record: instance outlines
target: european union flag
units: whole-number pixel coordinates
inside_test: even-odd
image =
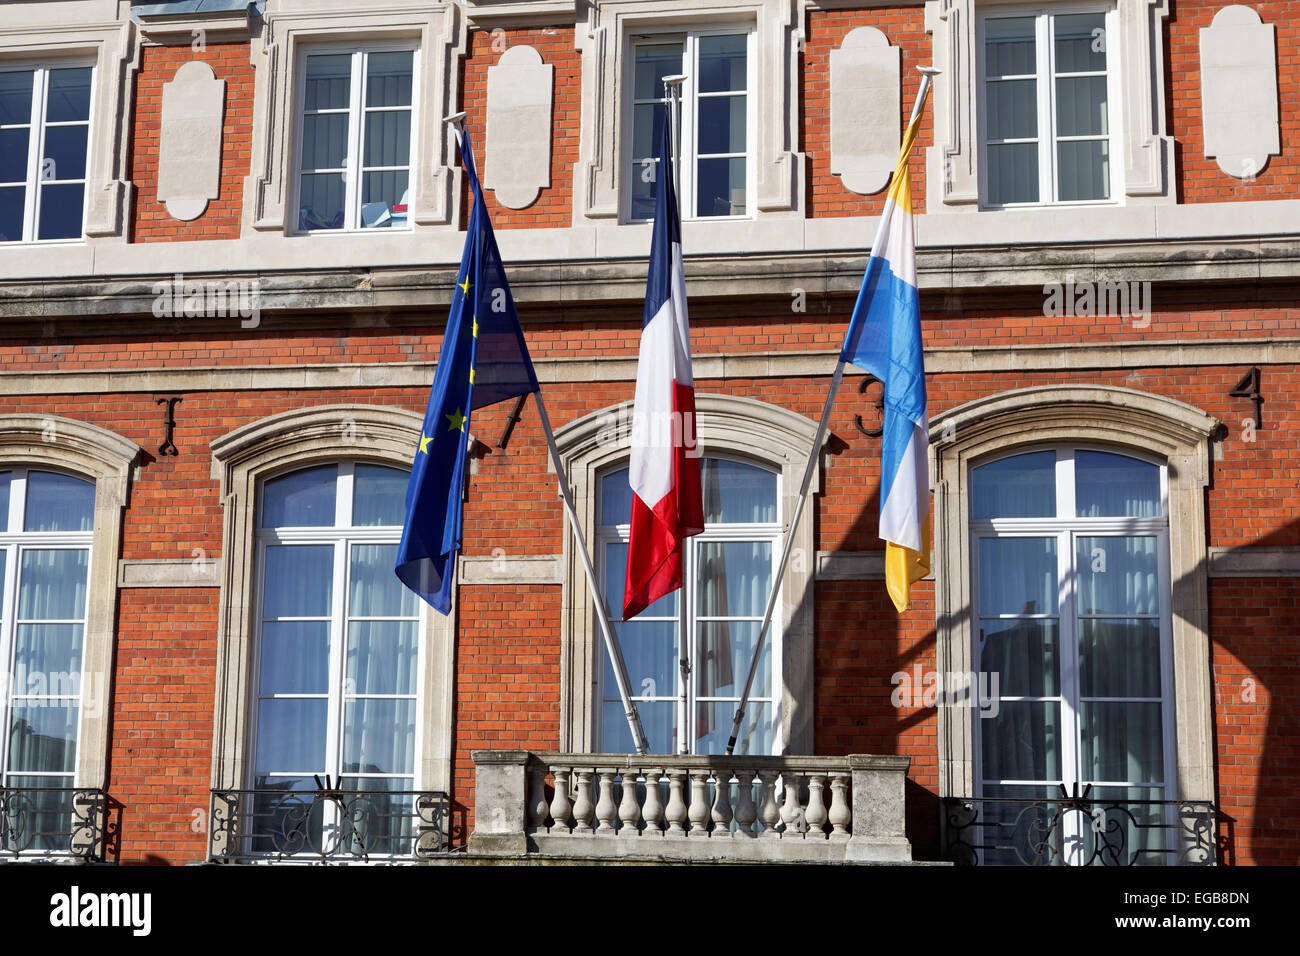
[[[476,172],[467,132],[461,142],[462,161],[472,191],[472,207],[459,274],[406,497],[406,515],[395,571],[403,583],[441,613],[448,613],[462,535],[462,497],[472,411],[538,390],[538,384],[507,282]]]

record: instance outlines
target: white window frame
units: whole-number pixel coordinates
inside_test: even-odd
[[[82,57],[52,59],[5,61],[0,63],[0,72],[34,72],[30,124],[2,125],[0,129],[29,128],[27,171],[24,189],[23,231],[21,239],[0,241],[0,247],[22,244],[54,245],[84,243],[87,236],[87,224],[92,178],[92,148],[95,137],[95,107],[99,74],[95,59]],[[42,176],[45,136],[48,125],[46,121],[49,71],[53,70],[87,68],[91,70],[88,116],[86,121],[57,121],[54,126],[86,125],[87,131],[87,145],[83,178],[71,180],[49,180],[54,185],[72,185],[80,183],[83,188],[81,224],[78,236],[49,239],[38,239],[39,229],[38,215],[40,208],[39,197],[46,181]],[[4,184],[11,189],[17,182]]]
[[[677,42],[683,43],[683,74],[687,77],[681,84],[680,153],[675,160],[680,183],[679,200],[681,221],[739,221],[755,219],[758,140],[757,33],[752,23],[687,30],[676,28],[658,31],[651,29],[639,30],[629,37],[623,88],[632,92],[621,108],[622,141],[628,144],[628,157],[623,161],[620,176],[640,176],[640,169],[630,166],[638,159],[630,155],[633,138],[635,104],[654,101],[635,99],[636,50],[638,46]],[[698,100],[700,96],[710,97],[715,94],[700,94],[696,88],[696,78],[699,72],[699,40],[705,36],[746,36],[746,91],[745,210],[743,214],[726,216],[696,216],[698,193]],[[621,202],[621,221],[627,223],[647,222],[651,220],[632,218],[633,183],[625,179]],[[733,154],[707,154],[711,158],[734,158]]]
[[[678,647],[689,648],[690,673],[685,715],[678,714],[674,752],[695,753],[696,737],[690,730],[696,725],[697,706],[728,699],[698,695],[699,666],[697,631],[698,552],[701,544],[730,541],[768,541],[771,545],[771,571],[773,583],[780,586],[776,576],[784,539],[782,506],[783,484],[781,470],[768,464],[728,453],[710,453],[705,457],[732,461],[762,470],[775,478],[775,520],[761,523],[706,522],[704,532],[684,540],[683,587],[678,593]],[[766,703],[771,705],[771,737],[777,753],[783,753],[781,699],[783,646],[780,617],[775,614],[766,639],[772,671],[768,697],[751,695],[750,704]],[[602,740],[605,698],[618,698],[617,688],[605,688],[603,676],[606,650],[600,644],[593,672],[598,675],[593,718],[595,739]],[[629,542],[630,525],[624,522],[615,526],[601,525],[597,528],[598,580],[605,581],[607,548],[608,544]],[[634,684],[630,689],[634,699],[679,703],[681,695],[681,675],[678,667],[672,695],[660,693],[647,697],[640,696],[641,688]],[[762,622],[760,616],[732,616],[724,620]],[[735,674],[737,694],[741,693],[746,672]],[[604,478],[621,469],[616,467],[604,472],[599,479],[602,488]],[[752,711],[747,705],[746,724],[752,719]],[[620,613],[611,606],[611,614]],[[750,666],[747,658],[743,668]]]
[[[417,42],[400,38],[391,40],[356,43],[335,42],[303,45],[298,49],[295,70],[293,112],[294,133],[291,156],[293,208],[291,235],[312,235],[405,233],[411,231],[416,179],[419,167],[419,119],[421,107],[420,47]],[[371,53],[412,52],[412,90],[408,179],[408,212],[406,225],[401,227],[365,228],[361,221],[361,194],[365,105],[366,56]],[[350,54],[352,58],[349,97],[348,151],[343,172],[345,183],[344,225],[336,229],[303,229],[298,226],[301,220],[302,149],[305,108],[306,65],[308,56]]]
[[[1120,87],[1118,64],[1124,53],[1117,9],[1111,4],[1084,3],[1031,7],[1001,6],[981,11],[977,24],[975,41],[977,86],[975,105],[979,159],[979,193],[982,209],[1033,208],[1043,206],[1117,206],[1124,194],[1123,167],[1124,145],[1122,140],[1124,128],[1122,111],[1125,107]],[[1056,85],[1054,31],[1053,21],[1056,16],[1104,12],[1106,50],[1109,198],[1092,200],[1058,200],[1059,186],[1056,123]],[[985,24],[990,18],[1035,17],[1036,87],[1038,92],[1037,130],[1039,199],[1034,202],[995,204],[989,201],[988,175],[991,166],[988,150],[986,95],[987,90]]]
[[[332,462],[322,461],[293,467],[268,477],[258,489],[256,507],[256,582],[251,692],[248,701],[251,751],[247,763],[247,789],[257,788],[258,704],[263,698],[260,692],[260,657],[265,591],[266,547],[277,545],[328,545],[334,548],[329,637],[329,681],[324,772],[338,789],[349,790],[348,782],[363,777],[409,778],[411,792],[419,791],[425,728],[423,711],[425,688],[422,678],[416,681],[414,699],[416,713],[414,759],[411,773],[342,774],[344,741],[343,716],[346,695],[345,682],[349,583],[349,550],[353,544],[399,544],[401,536],[401,526],[355,526],[351,524],[355,465],[374,464],[400,471],[391,464],[356,459]],[[332,526],[260,528],[265,485],[280,477],[337,464],[334,522]],[[424,675],[427,650],[428,607],[417,601],[417,631],[418,637],[417,675]],[[337,824],[337,808],[326,801],[325,827]],[[298,779],[303,773],[283,771],[284,779]],[[406,699],[411,695],[368,695]],[[278,697],[315,697],[319,695],[274,695]]]
[[[0,471],[11,475],[6,530],[0,532],[0,552],[5,552],[4,572],[0,580],[0,675],[0,730],[4,735],[0,740],[0,786],[5,786],[10,776],[59,778],[54,789],[76,789],[80,784],[83,749],[85,745],[84,722],[89,660],[88,649],[95,550],[93,546],[94,531],[30,532],[23,530],[28,476],[33,471],[64,475],[89,484],[92,492],[92,516],[97,482],[85,476],[54,468],[0,465]],[[80,623],[82,627],[81,671],[77,677],[77,694],[38,694],[40,700],[76,701],[78,705],[76,746],[72,772],[12,771],[9,767],[9,745],[10,721],[19,697],[26,697],[24,688],[15,683],[14,664],[18,609],[19,572],[22,552],[30,550],[62,550],[85,551],[87,555],[85,590],[86,598],[80,618],[35,622],[61,624]],[[20,850],[19,858],[67,857],[72,853],[70,848],[62,850]],[[95,688],[96,694],[102,698],[106,688]],[[97,706],[106,707],[106,699],[97,699]]]
[[[1158,787],[1159,796],[1150,799],[1177,800],[1178,766],[1172,631],[1172,585],[1169,550],[1170,503],[1167,462],[1133,449],[1083,443],[1025,445],[972,462],[970,501],[973,505],[973,469],[998,461],[1044,451],[1056,453],[1055,490],[1057,516],[1075,513],[1075,454],[1080,451],[1093,451],[1132,459],[1159,469],[1161,515],[1156,517],[1056,517],[976,519],[972,514],[969,519],[971,661],[978,669],[981,659],[980,636],[981,632],[979,539],[987,538],[1026,537],[1041,538],[1056,536],[1057,548],[1058,628],[1061,784],[1068,794],[1081,793],[1088,782],[1100,787]],[[1156,538],[1159,605],[1158,609],[1161,695],[1162,782],[1140,781],[1085,781],[1079,761],[1082,698],[1078,680],[1077,588],[1073,587],[1076,537],[1147,536]],[[974,720],[973,759],[974,796],[983,796],[985,786],[1052,787],[1056,783],[1032,780],[986,780],[983,771],[983,720]],[[1082,844],[1082,817],[1074,812],[1061,816],[1063,859],[1066,863]],[[1165,808],[1166,825],[1171,823],[1169,808]],[[1142,702],[1144,698],[1121,698],[1125,701]]]

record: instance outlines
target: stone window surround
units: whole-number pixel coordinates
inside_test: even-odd
[[[38,29],[29,24],[0,25],[0,64],[10,60],[38,61],[45,66],[54,66],[59,57],[90,57],[95,67],[90,113],[89,147],[85,188],[85,221],[83,242],[97,240],[126,243],[125,219],[131,194],[130,184],[126,180],[128,132],[122,125],[129,113],[135,71],[138,66],[138,51],[133,24],[129,21],[43,23]]]
[[[1212,697],[1208,613],[1208,560],[1204,495],[1210,473],[1210,445],[1220,422],[1193,407],[1169,398],[1129,389],[1091,385],[1052,385],[1015,390],[972,401],[931,418],[930,464],[935,526],[934,559],[937,672],[947,673],[977,670],[971,656],[969,478],[972,464],[1031,445],[1089,443],[1142,452],[1167,463],[1177,789],[1177,799],[1215,800]],[[938,709],[939,797],[974,796],[972,708],[959,706]]]
[[[123,521],[134,467],[141,450],[136,444],[115,433],[95,425],[56,416],[9,414],[0,416],[0,466],[25,466],[63,471],[94,482],[95,492],[91,558],[87,591],[87,614],[83,645],[83,675],[103,675],[102,684],[90,686],[99,697],[97,708],[82,708],[75,782],[78,787],[101,788],[106,786],[117,601],[117,568]]]
[[[216,683],[211,784],[214,789],[246,787],[251,756],[251,703],[256,697],[251,682],[256,626],[254,616],[257,493],[264,480],[286,470],[350,458],[409,470],[424,416],[402,408],[362,405],[333,405],[291,410],[246,424],[212,442],[212,478],[219,480],[223,511],[221,588],[218,614]],[[422,741],[416,764],[416,789],[450,792],[452,707],[455,609],[448,617],[429,609],[424,630],[425,659],[421,691]]]
[[[293,132],[296,126],[296,71],[301,49],[316,44],[414,39],[418,44],[416,74],[420,79],[419,109],[412,121],[413,164],[411,170],[411,231],[418,234],[454,221],[462,172],[454,156],[454,138],[442,120],[459,100],[459,62],[466,49],[465,23],[458,4],[393,0],[373,5],[342,4],[337,0],[318,0],[306,5],[289,0],[269,0],[261,29],[251,42],[250,55],[255,67],[252,163],[245,185],[244,236],[265,232],[296,235],[293,175],[297,165]],[[312,235],[311,241],[356,243],[355,231],[337,237]]]
[[[756,179],[751,185],[753,214],[740,222],[798,215],[805,178],[803,153],[796,152],[799,105],[797,91],[798,61],[802,32],[802,6],[789,0],[680,0],[668,11],[660,0],[593,0],[587,11],[587,21],[576,26],[576,42],[583,58],[580,156],[574,171],[574,226],[589,224],[593,220],[619,220],[622,211],[621,186],[625,158],[623,133],[625,108],[630,99],[624,93],[630,83],[630,36],[639,31],[676,27],[685,30],[722,26],[744,26],[756,30],[757,58],[757,86],[749,93],[756,98]]]
[[[943,71],[934,80],[933,111],[934,145],[926,148],[927,210],[952,212],[981,210],[978,129],[977,117],[976,21],[984,9],[1023,5],[1045,10],[1053,4],[1043,0],[926,0],[925,23],[933,38],[933,64]],[[1118,174],[1123,184],[1123,194],[1116,197],[1121,205],[1176,203],[1173,137],[1168,136],[1165,103],[1163,23],[1168,13],[1168,0],[1114,0],[1119,26],[1117,67],[1122,98],[1120,140],[1122,164]]]
[[[775,468],[781,476],[782,541],[787,533],[816,431],[815,423],[784,408],[746,397],[698,392],[696,432],[704,454],[717,450]],[[813,666],[815,542],[814,531],[815,502],[809,502],[799,523],[791,561],[781,582],[782,690],[776,744],[779,754],[809,754],[814,744]],[[566,522],[561,562],[562,594],[560,629],[560,752],[594,752],[598,647],[603,645],[590,592]],[[598,479],[609,471],[627,465],[631,430],[631,402],[625,402],[584,416],[556,431],[556,444],[571,486],[581,532],[588,542],[596,540]],[[817,462],[810,487],[810,498],[819,491],[821,462]]]

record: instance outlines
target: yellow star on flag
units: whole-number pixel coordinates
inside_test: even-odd
[[[469,374],[469,382],[472,386],[475,381],[475,369],[471,367]]]
[[[474,338],[478,337],[479,326],[477,322],[476,316],[474,316],[473,319],[472,334]]]
[[[467,275],[465,279],[462,283],[457,284],[462,291],[466,296],[468,293],[468,291],[472,286],[468,279]]]
[[[428,454],[427,447],[432,440],[432,436],[426,437],[422,431],[420,439],[419,450],[418,452]]]
[[[455,413],[445,415],[451,424],[448,429],[449,431],[454,430],[459,430],[464,431],[467,416],[463,415],[458,408]]]

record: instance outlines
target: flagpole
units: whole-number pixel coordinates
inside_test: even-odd
[[[594,603],[608,654],[611,662],[630,731],[638,754],[647,754],[647,743],[636,705],[631,696],[624,658],[617,638],[610,623],[608,610],[597,582],[594,570],[578,520],[567,480],[540,389],[535,394],[537,408],[559,484],[562,497]]]
[[[577,517],[570,490],[540,389],[535,394],[536,405],[558,481],[567,516],[571,525],[593,600],[597,606],[599,622],[614,672],[625,714],[637,753],[642,756],[647,753],[647,743],[637,708],[632,698],[621,648],[610,624],[608,611],[597,582],[594,570]],[[458,144],[462,143],[462,126],[466,113],[460,112],[444,118],[444,122],[453,127]]]
[[[727,755],[733,755],[739,734],[780,589],[780,585],[792,550],[796,531],[808,496],[811,480],[823,443],[836,396],[841,386],[845,362],[841,351],[826,400],[803,477],[800,492],[790,524],[776,575],[775,575],[740,702],[734,717],[732,729],[726,751]],[[917,68],[924,75],[908,125],[909,129],[919,115],[931,83],[931,76],[941,71],[928,66]]]
[[[687,77],[683,74],[664,77],[662,80],[669,103],[671,128],[673,137],[672,148],[674,178],[673,187],[680,207],[680,150],[681,138],[680,119],[681,87]]]

